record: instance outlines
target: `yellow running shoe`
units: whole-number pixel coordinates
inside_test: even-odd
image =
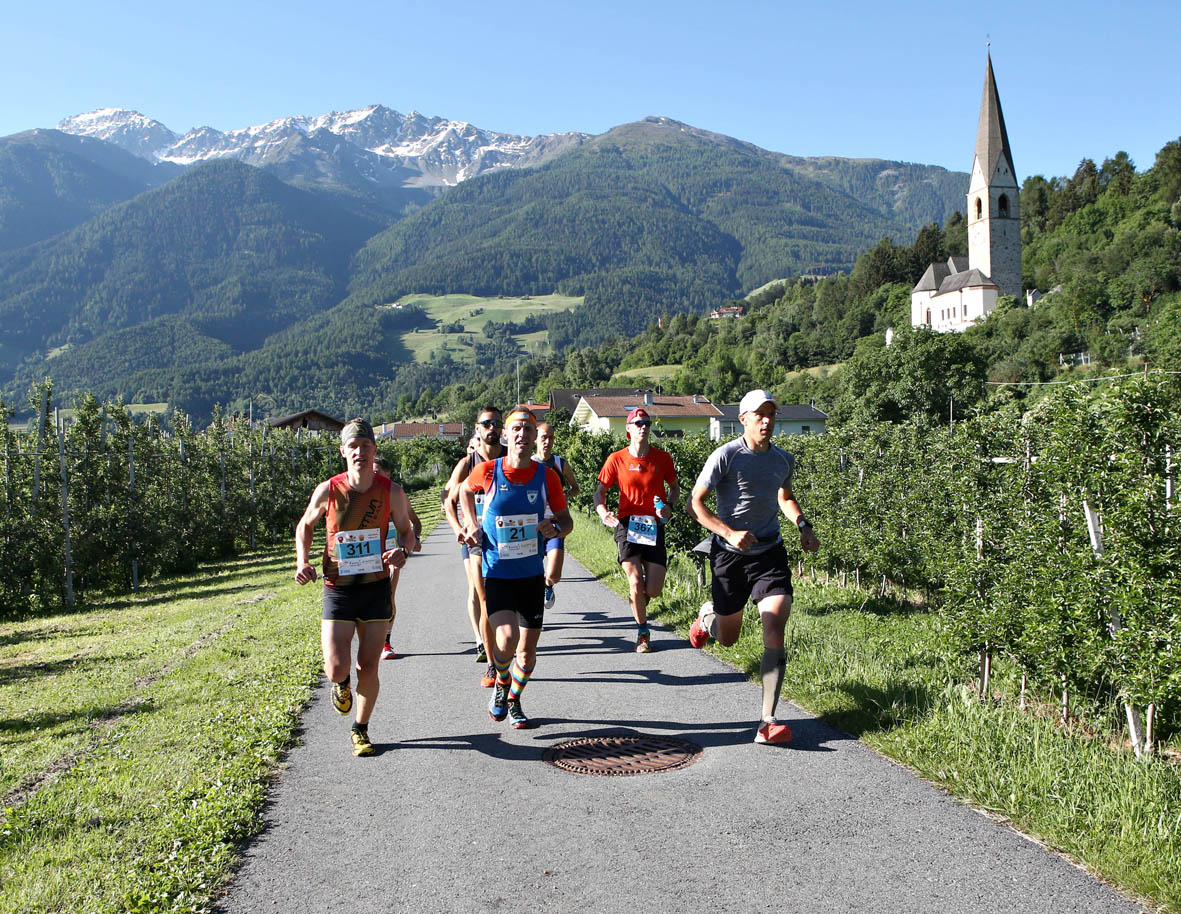
[[[351,736],[353,747],[353,754],[356,756],[370,756],[374,755],[376,751],[368,735],[367,727],[361,727],[354,725],[351,730]]]
[[[340,715],[347,715],[352,708],[353,700],[350,684],[347,681],[343,683],[333,683],[332,690],[332,702],[335,709]]]

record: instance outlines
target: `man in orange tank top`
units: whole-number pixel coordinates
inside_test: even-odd
[[[354,755],[363,756],[376,754],[368,733],[368,724],[379,690],[378,670],[383,642],[391,619],[389,568],[402,566],[417,544],[404,492],[392,498],[390,480],[375,472],[376,444],[372,426],[364,419],[351,419],[341,432],[340,452],[346,463],[346,471],[318,484],[295,530],[297,565],[295,580],[302,585],[316,580],[317,574],[310,560],[314,530],[322,517],[327,517],[327,540],[322,562],[324,580],[321,637],[325,673],[332,682],[332,703],[339,714],[348,715],[354,703],[350,680],[353,636],[358,636],[356,716],[351,733]],[[390,549],[387,540],[391,520],[397,530],[402,545]]]

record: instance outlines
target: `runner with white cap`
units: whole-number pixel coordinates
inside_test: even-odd
[[[791,573],[780,531],[779,512],[799,528],[802,549],[815,552],[820,542],[791,491],[794,457],[771,443],[777,409],[773,396],[763,389],[749,391],[740,402],[739,415],[744,435],[719,447],[709,456],[689,496],[688,510],[711,534],[712,600],[703,604],[688,636],[693,647],[702,648],[711,637],[728,646],[738,641],[746,602],[753,600],[761,618],[764,650],[760,668],[763,688],[761,722],[755,737],[756,743],[785,743],[791,739],[790,727],[774,718],[786,667],[784,634],[792,603]],[[716,509],[712,512],[704,502],[711,491],[716,492]]]

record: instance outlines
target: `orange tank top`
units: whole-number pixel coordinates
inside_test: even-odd
[[[377,542],[382,553],[386,550],[386,539],[389,527],[391,482],[388,477],[375,473],[373,484],[366,492],[357,492],[350,487],[347,473],[341,473],[329,479],[329,497],[326,517],[327,539],[322,566],[324,581],[331,586],[347,586],[377,581],[389,575],[387,569],[361,574],[340,574],[338,558],[349,550],[366,549],[365,539],[358,538],[356,543],[337,544],[337,533],[377,531]]]

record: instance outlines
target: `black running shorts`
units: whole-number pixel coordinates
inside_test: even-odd
[[[791,596],[793,592],[787,554],[783,544],[779,543],[764,552],[753,555],[732,552],[721,547],[714,536],[711,546],[712,590],[713,611],[720,616],[728,616],[742,611],[748,600],[757,603],[765,597],[777,595]]]
[[[392,617],[389,577],[377,581],[349,586],[335,586],[325,583],[322,600],[322,620],[353,622],[389,622]]]
[[[619,563],[629,562],[644,562],[667,567],[667,552],[665,544],[665,523],[657,523],[658,530],[655,545],[642,545],[627,541],[628,518],[624,517],[619,517],[620,524],[613,530],[617,547]]]
[[[522,578],[501,578],[487,577],[484,582],[487,611],[490,618],[498,612],[513,611],[517,613],[520,627],[531,629],[541,629],[543,624],[545,579],[543,574],[534,577]]]

